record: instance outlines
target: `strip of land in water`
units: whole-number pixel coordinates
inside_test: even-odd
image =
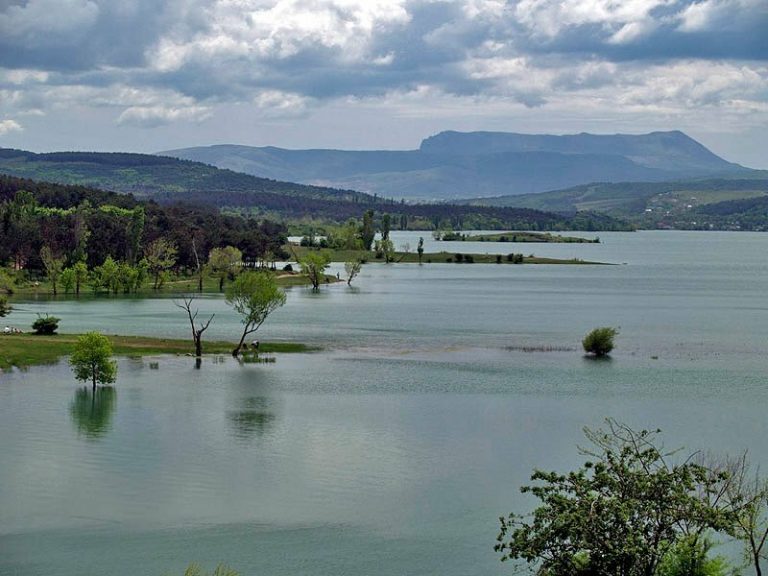
[[[574,265],[612,265],[604,262],[589,261],[576,258],[566,259],[538,257],[533,255],[513,254],[500,255],[494,254],[467,254],[444,251],[439,252],[423,253],[420,258],[418,253],[413,251],[397,251],[392,253],[390,263],[416,263],[429,264],[433,263],[482,264],[551,264]],[[331,262],[340,263],[358,260],[364,263],[384,263],[384,256],[378,257],[375,252],[362,250],[320,249],[327,254]],[[309,251],[318,249],[292,245],[291,250],[296,257],[300,259]]]
[[[601,243],[598,237],[593,239],[571,236],[565,236],[548,233],[534,232],[525,231],[527,232],[510,232],[486,234],[466,234],[459,232],[445,232],[441,234],[436,239],[440,241],[459,241],[482,242],[499,242],[503,243],[507,242],[518,243]]]
[[[6,370],[12,367],[25,368],[30,366],[53,363],[63,357],[72,353],[79,334],[36,335],[32,334],[0,334],[0,369]],[[106,335],[112,343],[114,355],[121,356],[139,357],[166,354],[191,354],[195,351],[191,339],[187,340],[130,336]],[[259,342],[259,353],[294,353],[318,350],[301,343],[285,342]],[[203,354],[230,354],[237,344],[229,342],[217,341],[203,341]]]

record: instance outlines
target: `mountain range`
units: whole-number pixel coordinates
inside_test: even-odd
[[[163,155],[201,162],[222,168],[268,178],[294,181],[305,184],[343,188],[399,199],[441,201],[488,196],[527,194],[565,188],[595,182],[652,182],[707,177],[722,177],[748,174],[751,170],[725,160],[680,131],[656,132],[640,135],[615,134],[535,135],[498,132],[462,132],[445,131],[425,139],[417,150],[391,151],[355,151],[322,149],[292,150],[274,147],[254,147],[234,145],[218,145],[164,151]]]

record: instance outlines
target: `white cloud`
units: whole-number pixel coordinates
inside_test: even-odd
[[[591,24],[602,25],[618,34],[625,26],[630,26],[629,30],[651,27],[654,19],[652,12],[658,8],[675,4],[675,0],[522,0],[516,4],[515,13],[517,20],[536,35],[554,37],[569,27]]]
[[[190,61],[203,61],[210,57],[241,58],[252,61],[290,58],[304,51],[314,52],[320,48],[336,50],[340,61],[358,61],[367,57],[371,41],[375,35],[388,27],[407,23],[409,19],[405,0],[276,0],[269,2],[262,0],[218,0],[207,9],[206,16],[209,24],[206,30],[188,36],[182,32],[162,39],[146,55],[160,71],[176,70]]]
[[[0,136],[3,136],[9,133],[16,132],[22,132],[23,128],[19,123],[15,121],[10,119],[0,121]]]
[[[182,108],[157,105],[155,106],[133,106],[128,108],[120,114],[117,120],[117,125],[127,125],[145,128],[150,128],[173,123],[179,121],[186,121],[201,122],[210,117],[212,112],[209,107],[201,106],[191,106]]]
[[[292,117],[305,115],[309,99],[297,94],[283,92],[276,90],[266,90],[258,94],[254,99],[254,103],[259,110],[262,116],[273,117]]]
[[[768,3],[763,0],[702,0],[688,5],[677,14],[679,24],[677,29],[682,32],[690,32],[715,31],[722,27],[728,28],[731,23],[735,20],[764,17],[768,14]]]

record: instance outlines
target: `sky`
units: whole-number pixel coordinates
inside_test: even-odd
[[[729,160],[757,168],[768,168],[768,0],[0,0],[0,146],[38,151],[79,150],[154,152],[175,148],[226,143],[294,148],[413,149],[426,137],[443,130],[492,130],[531,133],[640,133],[680,129]]]

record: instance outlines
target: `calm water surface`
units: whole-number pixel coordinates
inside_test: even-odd
[[[224,560],[244,574],[457,575],[510,573],[492,551],[499,514],[527,510],[532,503],[517,492],[534,467],[562,470],[577,464],[581,429],[611,415],[636,427],[662,427],[669,445],[733,453],[748,449],[754,462],[768,466],[767,430],[768,268],[765,234],[647,232],[600,234],[602,243],[577,245],[434,243],[424,233],[426,248],[468,252],[518,252],[619,263],[615,266],[367,265],[352,289],[336,284],[315,295],[305,289],[290,289],[287,304],[264,324],[262,338],[322,344],[323,353],[280,356],[275,364],[240,365],[228,358],[207,358],[198,371],[190,358],[120,359],[118,386],[93,397],[78,388],[64,363],[0,376],[0,575],[174,574],[193,560],[210,567]],[[61,316],[63,332],[87,330],[186,337],[184,317],[169,298],[122,300],[84,298],[19,302],[9,321],[27,326],[39,311]],[[622,327],[612,361],[586,361],[576,348],[583,333],[600,324]],[[218,296],[199,300],[201,312],[217,313],[208,337],[231,339],[239,324]],[[394,244],[417,245],[419,233],[397,233]],[[557,349],[550,352],[525,352],[528,347]]]

